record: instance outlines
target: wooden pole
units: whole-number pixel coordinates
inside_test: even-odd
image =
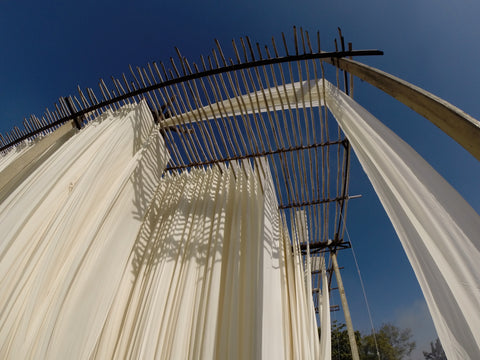
[[[457,142],[480,161],[480,122],[453,105],[429,92],[390,74],[350,59],[333,59],[327,58],[322,61],[327,62],[354,75],[387,93],[429,120]]]
[[[340,295],[346,323],[352,355],[352,360],[359,360],[359,355],[354,332],[353,326],[344,288],[342,279],[340,273],[336,256],[336,252],[331,252],[331,256],[333,268],[335,273],[337,284]]]

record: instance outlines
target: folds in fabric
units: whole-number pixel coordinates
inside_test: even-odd
[[[331,360],[331,326],[330,307],[330,303],[327,274],[325,262],[325,257],[323,256],[316,256],[312,258],[315,270],[320,271],[321,276],[319,280],[318,287],[319,294],[318,295],[318,311],[320,323],[320,354],[319,358],[325,360]]]
[[[2,358],[86,358],[95,342],[112,302],[121,277],[119,270],[124,268],[146,211],[168,159],[164,143],[153,126],[153,121],[146,105],[142,103],[134,106],[127,106],[114,114],[106,113],[76,136],[72,137],[31,173],[26,175],[21,183],[0,206],[0,221],[3,236],[0,245],[0,323],[0,353]]]
[[[444,349],[449,359],[480,359],[480,217],[456,191],[424,160],[415,151],[353,100],[336,89],[330,84],[326,82],[326,104],[337,120],[350,142],[364,170],[368,176],[388,215],[401,241],[419,282]]]
[[[0,203],[9,196],[12,191],[19,186],[26,177],[41,165],[44,161],[67,141],[70,137],[74,135],[77,131],[70,123],[66,123],[55,130],[53,133],[45,134],[32,140],[26,140],[22,143],[0,155],[0,172],[2,176],[0,178]]]
[[[279,213],[267,162],[262,159],[256,163],[256,170],[247,162],[185,172],[166,175],[162,181],[137,240],[138,248],[132,255],[136,271],[124,273],[123,287],[113,306],[95,350],[96,358],[213,358],[217,359],[268,358],[316,358],[317,334],[311,331],[315,319],[311,313],[311,295],[306,291],[300,252],[293,253],[287,229]]]
[[[37,167],[25,175],[19,184],[0,205],[0,222],[4,236],[0,243],[0,351],[1,358],[63,358],[74,359],[97,358],[218,358],[317,358],[318,341],[312,309],[311,291],[305,281],[301,254],[298,243],[306,238],[306,227],[299,216],[293,249],[285,219],[280,215],[268,163],[265,159],[256,160],[254,167],[248,162],[192,170],[181,173],[163,173],[170,157],[144,102],[104,115],[62,145]]]

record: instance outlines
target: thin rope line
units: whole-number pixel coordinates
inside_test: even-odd
[[[363,280],[354,249],[353,244],[349,235],[348,229],[345,222],[344,221],[346,233],[351,246],[353,256],[356,267],[360,282],[363,294],[364,299],[366,304],[369,320],[371,325],[372,333],[376,350],[376,355],[377,353],[378,360],[380,360],[380,355],[377,341],[376,337],[376,333],[373,322],[370,309]]]

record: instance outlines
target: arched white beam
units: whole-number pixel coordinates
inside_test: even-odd
[[[322,86],[321,80],[316,81],[312,80],[311,81],[297,82],[254,92],[244,95],[237,96],[227,99],[187,112],[162,120],[160,124],[162,128],[183,124],[194,123],[192,122],[222,117],[239,116],[243,114],[247,114],[286,109],[290,106],[292,108],[314,107],[323,106],[321,98]]]
[[[382,90],[409,107],[433,123],[468,151],[476,158],[480,161],[480,122],[453,105],[429,92],[390,74],[373,67],[369,66],[353,60],[345,59],[325,59],[325,61],[356,76],[361,79]]]

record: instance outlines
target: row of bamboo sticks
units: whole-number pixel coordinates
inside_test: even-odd
[[[117,110],[123,105],[143,101],[147,102],[170,151],[171,157],[167,170],[173,172],[185,171],[192,167],[213,166],[217,163],[246,159],[257,165],[254,159],[261,156],[268,158],[277,191],[279,206],[288,225],[292,223],[296,210],[302,209],[306,211],[310,243],[332,244],[330,251],[343,243],[348,198],[349,157],[350,149],[348,142],[325,106],[311,107],[313,86],[318,94],[322,93],[322,81],[328,74],[321,59],[309,55],[322,54],[319,32],[315,37],[316,52],[308,32],[293,28],[294,52],[290,53],[285,35],[282,34],[283,56],[273,37],[271,47],[265,46],[263,50],[257,42],[254,47],[249,37],[240,38],[240,47],[232,40],[233,56],[227,59],[218,41],[210,56],[200,58],[200,64],[191,63],[176,49],[178,60],[170,59],[171,69],[161,63],[149,63],[144,67],[130,67],[130,77],[123,74],[120,79],[112,77],[112,85],[108,86],[102,78],[99,83],[101,98],[90,88],[83,90],[78,87],[78,95],[60,99],[51,112],[48,108],[41,119],[33,115],[23,121],[23,130],[17,127],[0,137],[0,151],[6,151],[23,140],[30,140],[53,131],[67,121],[73,120],[79,129],[107,110]],[[270,103],[274,96],[286,93],[287,100],[278,108],[261,109],[260,100]],[[302,87],[288,99],[287,85],[296,82],[307,84],[306,88]],[[340,31],[341,53],[337,45],[332,57],[346,55],[343,37]],[[212,120],[193,110],[207,108],[216,114]],[[353,93],[353,79],[348,83],[344,73],[344,91]],[[241,111],[233,116],[227,111],[234,103]],[[335,73],[336,85],[340,86],[340,76],[337,68]],[[318,274],[313,274],[313,281],[318,283]],[[350,55],[353,47],[349,44]]]
[[[98,84],[103,98],[99,100],[91,87],[84,92],[78,87],[78,97],[60,98],[53,111],[47,110],[41,118],[34,116],[24,120],[24,130],[16,127],[10,132],[0,137],[0,146],[4,146],[28,135],[32,138],[54,130],[61,125],[61,121],[103,103],[108,104],[77,117],[77,127],[81,127],[107,109],[116,110],[123,104],[146,99],[158,122],[173,116],[180,118],[174,129],[164,129],[163,133],[169,145],[172,155],[171,170],[223,161],[260,156],[270,156],[281,208],[294,208],[312,205],[313,214],[308,224],[318,232],[312,238],[324,241],[332,237],[327,230],[329,222],[329,201],[335,202],[335,224],[346,200],[345,181],[346,143],[338,127],[332,132],[327,110],[319,108],[316,115],[314,109],[305,107],[305,95],[302,88],[301,97],[302,107],[296,93],[292,101],[297,105],[293,108],[289,102],[279,111],[268,111],[264,113],[243,113],[230,119],[219,106],[215,109],[219,116],[212,121],[196,121],[194,125],[182,118],[182,114],[207,105],[211,107],[223,100],[235,99],[239,103],[241,94],[259,93],[266,99],[272,96],[272,89],[278,92],[290,82],[314,79],[317,87],[319,78],[326,77],[322,61],[308,60],[264,65],[217,74],[177,83],[133,96],[128,95],[146,88],[187,76],[236,64],[244,64],[265,59],[280,58],[279,50],[272,37],[272,51],[266,45],[263,54],[257,42],[255,52],[251,40],[247,37],[240,39],[240,48],[232,41],[235,60],[226,58],[218,40],[212,55],[201,59],[201,66],[190,64],[176,48],[180,66],[170,57],[172,69],[167,69],[163,63],[148,64],[143,68],[130,69],[132,81],[124,73],[121,80],[112,77],[113,87],[109,88],[102,78]],[[294,54],[313,54],[312,42],[308,33],[300,28],[300,37],[294,27]],[[243,108],[257,106],[259,100],[249,95],[249,104],[242,103]],[[281,35],[286,56],[290,56],[285,35]],[[319,32],[316,34],[317,52],[321,53]],[[331,167],[336,168],[337,176],[332,176]],[[107,103],[121,96],[121,101]],[[336,155],[329,149],[336,145]],[[332,184],[336,186],[333,195],[331,190]]]
[[[258,95],[268,100],[274,92],[285,91],[288,83],[313,79],[319,93],[319,79],[326,77],[323,62],[313,59],[307,59],[242,68],[233,71],[195,77],[176,83],[176,79],[209,72],[225,67],[281,58],[280,51],[273,37],[271,48],[265,46],[263,52],[258,42],[255,47],[247,36],[240,39],[240,47],[232,40],[234,56],[227,59],[218,41],[210,56],[201,58],[201,65],[192,64],[176,49],[178,60],[170,58],[171,68],[167,69],[163,63],[149,63],[146,67],[133,69],[130,65],[130,79],[123,73],[121,79],[113,78],[110,88],[102,78],[99,83],[100,99],[90,87],[83,91],[78,87],[78,95],[66,98],[60,98],[53,111],[47,109],[41,119],[33,115],[24,120],[24,129],[16,127],[10,132],[0,136],[0,145],[4,151],[8,145],[20,139],[31,139],[45,134],[61,126],[64,119],[75,119],[78,129],[108,109],[115,110],[124,104],[146,100],[160,126],[165,119],[175,117],[180,120],[172,127],[161,129],[173,157],[168,170],[178,170],[194,166],[208,165],[217,162],[266,156],[270,158],[281,209],[308,208],[310,229],[315,232],[312,236],[313,241],[324,241],[341,238],[338,230],[336,234],[330,234],[328,230],[332,222],[338,224],[348,198],[345,179],[348,159],[348,144],[330,118],[326,108],[309,108],[304,104],[312,102],[311,93],[305,94],[302,86],[300,94],[294,93],[294,99],[283,104],[280,111],[247,112],[246,108],[258,109]],[[292,54],[288,47],[286,37],[282,33],[283,51],[287,57],[314,53],[309,33],[293,28],[294,49]],[[204,106],[213,107],[218,116],[209,122],[182,118],[183,114]],[[228,116],[221,105],[222,101],[237,101],[242,109],[240,116]],[[320,36],[317,31],[316,40],[317,53],[321,53]],[[141,91],[165,83],[171,83],[151,91]],[[330,217],[330,203],[334,204],[334,219]],[[248,94],[248,104],[241,97]]]

